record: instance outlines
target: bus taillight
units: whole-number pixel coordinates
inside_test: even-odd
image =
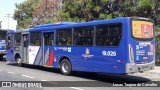
[[[154,45],[150,45],[150,51],[154,51]]]
[[[130,62],[133,63],[134,63],[134,56],[133,49],[132,45],[129,44],[129,52]]]
[[[117,62],[124,62],[124,60],[117,60]]]

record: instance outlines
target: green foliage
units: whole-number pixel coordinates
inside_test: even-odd
[[[18,28],[22,29],[30,27],[31,24],[33,19],[32,13],[34,9],[35,7],[36,9],[37,3],[39,0],[28,0],[26,1],[22,2],[24,3],[19,4],[15,4],[16,8],[15,12],[14,13],[14,19],[17,20],[17,25],[18,23],[17,28]]]
[[[63,7],[61,15],[62,17],[63,15],[62,20],[69,21],[71,20],[76,21],[88,21],[92,20],[107,19],[111,19],[116,17],[129,16],[127,17],[134,16],[138,16],[142,17],[151,18],[155,20],[157,20],[157,15],[158,17],[160,13],[159,11],[160,9],[159,1],[155,0],[63,0]],[[158,21],[155,22],[159,24]]]
[[[160,1],[158,0],[62,0],[62,7],[61,8],[53,7],[53,4],[56,5],[55,2],[51,2],[53,3],[51,7],[53,8],[49,9],[51,3],[49,4],[48,5],[47,9],[52,11],[48,12],[46,10],[44,14],[44,10],[45,8],[42,2],[47,3],[44,1],[46,0],[28,0],[20,4],[16,4],[16,8],[17,8],[15,11],[14,18],[17,20],[19,29],[20,28],[26,28],[32,25],[33,25],[33,17],[37,16],[37,17],[41,24],[44,23],[50,23],[54,21],[54,22],[65,21],[78,22],[82,22],[94,20],[110,19],[118,17],[125,17],[136,16],[141,17],[152,18],[155,22],[157,27],[160,27]],[[42,10],[40,8],[36,13],[35,7],[36,9],[38,5]],[[49,15],[53,13],[53,10],[55,10],[54,14],[51,18]],[[48,17],[46,19],[42,18],[42,16],[44,17]],[[41,22],[42,19],[43,22]],[[49,0],[51,1],[53,0]]]

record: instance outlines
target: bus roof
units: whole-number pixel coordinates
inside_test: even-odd
[[[150,19],[138,17],[119,17],[117,18],[105,20],[97,20],[86,22],[82,22],[78,23],[74,22],[64,22],[56,23],[52,24],[54,23],[48,24],[38,25],[33,28],[32,28],[28,31],[42,31],[47,29],[48,30],[54,30],[64,28],[70,28],[82,26],[88,26],[100,24],[105,23],[114,23],[118,22],[116,23],[124,22],[131,19],[145,19],[150,20]]]
[[[12,30],[7,30],[7,33],[14,33],[16,31]]]
[[[33,28],[40,28],[45,27],[56,26],[67,25],[76,24],[76,22],[59,22],[57,23],[53,23],[47,24],[37,25]]]

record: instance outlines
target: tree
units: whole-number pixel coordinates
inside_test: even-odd
[[[158,0],[131,0],[132,2],[130,3],[126,1],[130,1],[128,0],[126,0],[124,5],[123,6],[122,11],[123,9],[123,15],[126,16],[134,16],[145,17],[153,19],[156,23],[156,25],[160,24],[159,22],[160,20],[160,15],[159,17],[160,13],[160,1]]]
[[[128,17],[132,16],[136,16],[150,18],[154,19],[157,25],[160,24],[160,1],[158,0],[63,0],[63,8],[61,11],[60,15],[62,16],[62,20],[69,21],[87,21],[94,20],[107,19],[111,19],[117,17],[128,16]]]
[[[33,11],[36,7],[39,1],[40,0],[29,0],[25,1],[23,3],[19,4],[15,4],[16,8],[15,12],[14,13],[14,19],[17,20],[17,25],[18,23],[17,28],[21,28],[19,29],[24,28],[22,29],[26,28],[31,27],[31,22],[32,24],[33,17],[32,13]]]
[[[107,19],[111,19],[115,17],[119,17],[123,15],[121,13],[120,10],[122,10],[122,5],[123,7],[122,2],[123,4],[124,0],[63,0],[63,7],[62,12],[64,13],[61,13],[63,17],[63,20],[68,21],[89,21],[94,20]]]
[[[94,0],[96,1],[94,2],[91,1],[93,0],[63,0],[63,5],[61,13],[59,13],[62,18],[63,21],[77,21],[75,22],[84,21],[89,21],[95,19],[96,19],[98,12],[99,14],[99,9],[98,5],[94,6],[96,3],[94,3],[97,2],[97,4],[99,0]]]
[[[28,0],[20,4],[16,4],[16,8],[17,8],[15,11],[14,18],[17,20],[19,29],[20,28],[26,28],[34,25],[47,23],[61,21],[68,21],[75,22],[88,21],[95,20],[110,19],[118,17],[121,17],[126,16],[124,17],[137,16],[142,17],[151,18],[155,21],[157,26],[160,26],[160,0]]]
[[[33,23],[34,25],[48,23],[55,21],[53,22],[60,21],[57,14],[59,9],[61,8],[61,1],[63,0],[40,0],[39,4],[38,4],[37,8],[34,9],[33,14]]]

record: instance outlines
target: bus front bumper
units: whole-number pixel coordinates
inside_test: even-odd
[[[155,61],[151,61],[153,62],[142,64],[135,64],[127,63],[126,66],[126,73],[130,74],[138,72],[148,71],[149,70],[153,70],[155,67]]]

